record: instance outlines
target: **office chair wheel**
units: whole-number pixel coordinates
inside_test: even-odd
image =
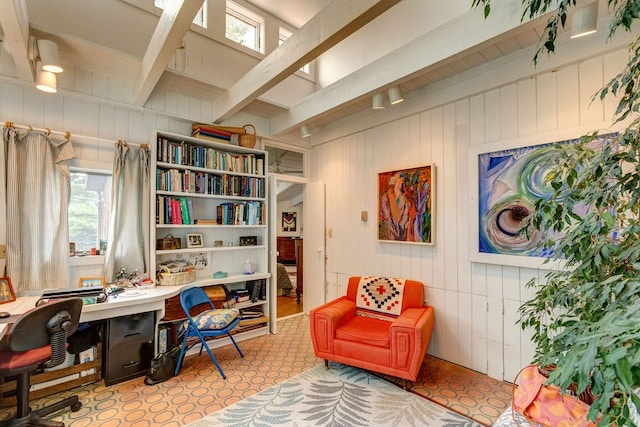
[[[76,412],[82,407],[82,403],[80,402],[78,402],[71,405],[70,408],[72,412]]]

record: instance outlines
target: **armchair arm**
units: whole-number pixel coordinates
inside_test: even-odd
[[[333,353],[333,343],[336,329],[355,316],[355,303],[345,297],[341,297],[326,304],[311,310],[310,315],[310,329],[312,340],[316,354],[320,351],[323,352]]]
[[[406,309],[391,325],[391,362],[393,367],[411,372],[414,380],[424,357],[430,340],[434,325],[434,308],[429,306],[427,307]]]

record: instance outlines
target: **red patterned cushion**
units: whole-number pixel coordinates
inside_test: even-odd
[[[405,279],[390,278],[371,276],[365,276],[360,279],[358,287],[358,292],[356,298],[356,314],[373,317],[388,318],[391,320],[401,314],[404,291]]]

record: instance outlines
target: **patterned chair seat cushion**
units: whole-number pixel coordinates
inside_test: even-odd
[[[239,316],[239,310],[235,307],[230,309],[213,309],[205,311],[192,318],[199,330],[219,330],[225,328]],[[188,320],[184,323],[184,327],[188,326]]]

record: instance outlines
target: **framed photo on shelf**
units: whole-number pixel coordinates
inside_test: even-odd
[[[435,166],[432,164],[419,167],[378,173],[378,241],[434,245],[434,198]]]
[[[104,286],[104,276],[94,276],[90,277],[80,277],[78,287],[80,288],[98,286]]]
[[[0,304],[11,302],[16,300],[16,296],[9,277],[2,277],[0,280]]]
[[[204,247],[203,238],[203,234],[199,233],[195,233],[191,234],[187,234],[186,236],[187,244],[187,248],[199,248]]]

